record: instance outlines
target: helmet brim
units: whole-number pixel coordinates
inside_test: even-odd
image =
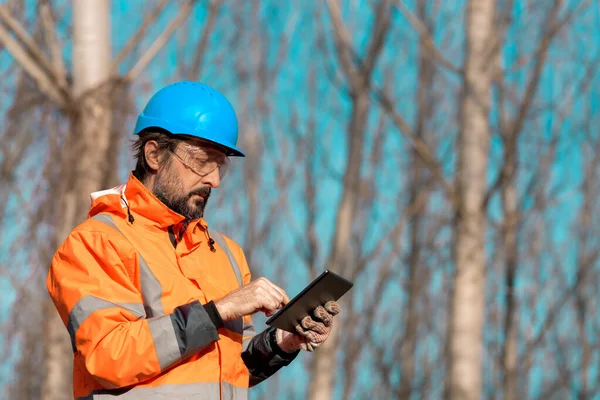
[[[245,154],[240,150],[232,146],[228,146],[218,142],[202,137],[198,137],[193,135],[181,133],[174,133],[168,132],[173,135],[180,136],[191,140],[195,140],[209,143],[220,149],[225,152],[227,156],[232,157],[245,157]]]

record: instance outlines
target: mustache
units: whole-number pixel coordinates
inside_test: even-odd
[[[210,196],[211,192],[211,188],[207,186],[194,191],[189,193],[188,198],[190,198],[194,195],[199,195],[204,197],[207,198]]]

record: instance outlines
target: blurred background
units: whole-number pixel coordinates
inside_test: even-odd
[[[251,390],[251,399],[591,399],[600,398],[599,228],[600,12],[598,0],[247,0],[113,0],[1,0],[0,8],[0,398],[59,400],[71,398],[71,352],[68,335],[48,297],[44,283],[51,256],[71,229],[86,218],[90,192],[124,183],[133,164],[129,148],[136,116],[156,89],[181,79],[199,80],[216,88],[232,100],[240,120],[240,145],[248,158],[234,160],[231,172],[208,204],[206,216],[210,224],[242,244],[254,277],[265,276],[294,295],[327,267],[355,281],[355,288],[342,299],[343,312],[327,345],[312,354],[306,353],[275,376]],[[259,329],[264,328],[264,316],[255,317]]]

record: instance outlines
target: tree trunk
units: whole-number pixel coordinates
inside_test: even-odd
[[[57,213],[55,247],[59,246],[73,227],[85,220],[90,205],[89,194],[100,189],[107,170],[117,167],[113,165],[105,165],[109,143],[111,125],[110,88],[108,80],[111,57],[110,36],[110,0],[73,0],[73,103],[69,113],[70,130],[60,159],[61,175],[61,183],[57,188]],[[72,399],[72,359],[73,355],[68,334],[54,307],[48,305],[46,314],[45,377],[41,396],[43,400]]]
[[[354,279],[355,272],[353,260],[349,255],[354,221],[357,211],[361,178],[361,168],[365,143],[365,134],[370,106],[370,83],[376,63],[381,53],[390,24],[391,4],[390,0],[382,0],[374,7],[375,20],[366,55],[358,69],[351,55],[354,51],[350,42],[346,40],[350,33],[344,25],[339,0],[327,0],[326,5],[332,22],[337,58],[347,81],[352,102],[351,117],[347,130],[348,149],[346,166],[344,171],[341,201],[336,212],[336,218],[331,250],[326,264],[331,269]],[[309,400],[327,400],[332,398],[335,372],[339,369],[335,358],[339,332],[345,329],[339,325],[345,320],[339,317],[328,339],[315,354],[308,396]]]
[[[518,257],[517,250],[517,231],[518,225],[516,180],[517,136],[512,134],[505,142],[505,162],[502,195],[502,199],[504,211],[504,251],[506,259],[505,282],[505,298],[504,341],[502,350],[503,384],[504,400],[517,400],[517,324],[517,308],[515,292],[515,286]]]
[[[401,368],[401,381],[396,393],[398,398],[402,400],[408,400],[412,397],[415,373],[415,367],[416,347],[418,339],[417,331],[418,327],[419,315],[417,308],[419,295],[422,283],[418,275],[422,249],[423,209],[419,207],[412,216],[409,227],[410,245],[410,250],[408,258],[408,298],[404,321],[405,329],[404,341],[400,352]],[[427,40],[421,32],[419,43],[419,69],[417,99],[418,106],[416,126],[414,130],[415,136],[422,140],[425,135],[427,121],[431,117],[433,102],[431,90],[433,84],[434,74],[433,66],[427,55]],[[411,161],[410,204],[414,204],[425,185],[426,174],[424,166],[417,152],[412,150]],[[428,31],[432,31],[429,23],[425,2],[419,2],[417,6],[417,15],[419,19],[428,25]]]
[[[590,281],[590,267],[596,264],[593,246],[589,245],[589,241],[594,235],[591,225],[593,221],[593,205],[596,193],[595,189],[597,180],[596,171],[599,164],[600,157],[597,152],[590,155],[584,168],[584,178],[582,184],[583,203],[580,212],[578,225],[577,260],[577,278],[580,282],[575,293],[575,300],[577,315],[578,334],[581,348],[581,364],[579,376],[580,388],[578,398],[582,400],[592,398],[594,385],[590,385],[589,378],[593,357],[593,341],[589,337],[587,331],[589,323],[589,315],[593,313],[590,309],[586,283]],[[586,146],[582,144],[582,154],[586,154]]]
[[[360,182],[360,168],[362,161],[365,128],[367,121],[369,106],[369,95],[367,91],[362,91],[353,98],[352,117],[348,129],[349,148],[346,169],[344,174],[342,198],[338,210],[332,250],[328,264],[331,269],[344,275],[350,272],[348,266],[350,261],[347,256],[350,250],[349,245],[353,219],[356,212],[358,193]],[[312,373],[312,382],[309,388],[308,399],[313,400],[328,400],[332,398],[335,373],[337,369],[336,358],[336,351],[339,329],[341,320],[337,319],[333,329],[327,341],[315,352]]]
[[[454,279],[448,337],[448,348],[446,390],[446,397],[451,400],[474,400],[480,398],[482,389],[482,373],[485,271],[485,216],[484,203],[489,144],[489,97],[493,65],[490,61],[491,38],[493,28],[494,0],[470,0],[467,6],[466,23],[466,48],[458,151],[457,182],[458,204],[455,225],[455,244],[454,253],[456,269]]]

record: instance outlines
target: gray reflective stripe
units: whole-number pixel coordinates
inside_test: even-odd
[[[243,285],[243,281],[239,267],[229,248],[226,243],[224,237],[218,232],[212,229],[208,229],[209,235],[214,238],[216,242],[226,253],[237,278],[239,285],[241,286]]]
[[[149,317],[156,317],[165,315],[164,310],[161,300],[162,294],[162,286],[158,280],[151,271],[144,259],[139,255],[140,271],[140,282],[142,295],[146,312]]]
[[[159,281],[153,274],[148,265],[138,251],[140,270],[140,282],[145,311],[148,318],[161,316],[164,315],[164,308],[161,301],[162,291],[162,287]],[[92,219],[102,222],[116,230],[122,234],[127,240],[127,238],[115,223],[111,215],[105,213],[101,213],[92,217]]]
[[[76,340],[75,342],[76,333],[83,322],[94,312],[99,310],[115,308],[124,309],[130,312],[138,318],[145,318],[144,306],[140,303],[117,303],[108,301],[91,295],[88,295],[81,298],[70,311],[67,328],[71,338],[71,343],[74,351],[76,351]]]
[[[247,347],[249,346],[250,342],[255,334],[256,334],[256,331],[252,322],[251,320],[249,323],[244,323],[243,330],[243,334],[242,351],[246,351]]]
[[[252,337],[246,339],[244,339],[242,343],[242,352],[245,352],[249,346],[252,340]]]
[[[233,400],[234,398],[233,388],[232,386],[223,384],[222,389],[222,395],[221,399],[224,400]]]
[[[246,323],[244,323],[243,328],[243,335],[246,336],[254,336],[256,333],[252,320],[250,322]]]
[[[245,388],[233,387],[233,398],[236,400],[247,400],[248,398],[248,389]]]
[[[237,333],[241,335],[243,334],[243,322],[242,318],[237,318],[239,319],[224,321],[224,328],[228,329],[230,331]]]
[[[166,315],[148,320],[148,322],[159,363],[162,371],[163,370],[171,365],[175,362],[181,359],[181,354],[173,324],[170,316]]]
[[[114,222],[111,215],[103,213],[98,214],[91,217],[91,218],[100,222],[102,222],[116,230],[120,232],[120,231]]]
[[[221,398],[220,387],[218,382],[207,382],[203,383],[177,384],[162,385],[155,387],[136,387],[126,390],[121,389],[113,390],[104,390],[96,391],[85,397],[81,397],[76,400],[109,400],[114,399],[135,400],[213,400]],[[246,400],[248,397],[248,389],[236,387],[228,383],[224,382],[222,384],[224,400]]]
[[[222,382],[222,400],[246,400],[248,397],[248,389],[236,387],[226,382]]]
[[[232,269],[233,269],[239,284],[241,287],[243,285],[243,281],[239,267],[237,262],[233,256],[223,236],[219,232],[209,229],[209,235],[214,238],[217,243],[226,253],[230,262]],[[243,320],[241,318],[231,321],[224,321],[224,327],[228,330],[244,335],[244,328]],[[242,344],[244,351],[248,344],[247,342],[244,348],[244,341]]]

